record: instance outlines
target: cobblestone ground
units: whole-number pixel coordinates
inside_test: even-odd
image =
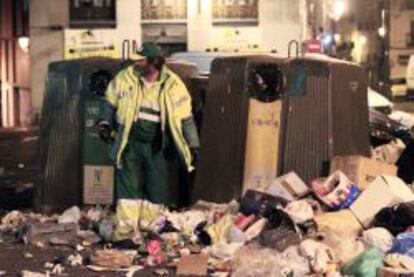
[[[43,273],[47,272],[44,266],[46,262],[63,261],[64,270],[60,276],[86,276],[97,277],[106,276],[110,277],[115,276],[126,276],[126,272],[95,272],[90,270],[85,267],[72,267],[66,263],[67,257],[74,253],[74,250],[64,247],[59,247],[43,249],[39,249],[21,244],[11,244],[5,243],[0,245],[0,271],[6,273],[1,276],[21,276],[22,270],[27,270],[35,272]],[[144,269],[133,274],[133,277],[156,276],[153,272],[153,269]],[[32,254],[34,258],[25,258],[26,253]],[[174,276],[173,272],[171,271],[169,276]]]

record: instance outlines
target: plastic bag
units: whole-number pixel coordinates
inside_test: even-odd
[[[312,188],[319,199],[331,208],[335,210],[338,210],[350,207],[350,206],[356,199],[360,193],[359,188],[350,181],[347,176],[340,171],[336,171],[331,175],[323,182],[312,182]]]
[[[234,271],[232,275],[234,277],[248,277],[267,276],[280,277],[284,276],[281,271],[282,264],[280,255],[275,251],[265,248],[261,248],[255,245],[250,245],[241,248],[236,254],[233,262],[233,266]]]
[[[268,220],[266,218],[262,218],[260,219],[249,227],[244,233],[246,237],[247,241],[249,241],[257,237],[262,231],[265,227],[267,223]]]
[[[233,258],[236,254],[237,251],[243,247],[244,243],[228,243],[222,242],[214,245],[209,248],[209,253],[214,257],[220,259],[226,259]]]
[[[219,220],[219,221],[212,225],[211,225],[207,228],[207,232],[210,236],[212,240],[213,244],[227,242],[229,235],[230,230],[233,225],[235,218],[235,216],[228,214],[224,216]]]
[[[365,246],[363,242],[359,240],[356,234],[352,233],[339,233],[333,230],[325,230],[326,231],[318,233],[317,238],[324,244],[331,248],[336,258],[341,264],[345,264],[359,255],[365,250]]]
[[[378,249],[374,247],[367,250],[351,261],[343,268],[343,274],[359,277],[376,277],[378,269],[383,265],[383,260],[384,256],[382,252]]]
[[[332,265],[336,265],[336,261],[335,256],[332,250],[327,246],[314,240],[308,239],[300,243],[300,253],[309,260],[313,273],[326,273],[332,269]]]
[[[312,219],[314,215],[314,212],[312,206],[305,200],[298,200],[300,201],[296,201],[288,203],[284,210],[296,224],[302,223]]]
[[[300,236],[297,231],[295,225],[291,219],[283,210],[277,209],[273,209],[268,216],[268,224],[264,230],[261,233],[258,239],[259,243],[264,246],[275,249],[281,252],[291,245],[298,244],[300,241]]]
[[[311,268],[307,258],[303,257],[300,253],[299,246],[290,246],[280,255],[281,259],[281,271],[284,276],[289,276],[289,274],[295,276],[303,276],[307,275],[311,272]]]
[[[400,233],[405,232],[406,229],[412,225],[414,225],[414,202],[408,202],[406,203],[402,203],[395,205],[391,207],[381,209],[375,216],[372,225],[376,227],[382,227],[386,229],[391,232],[395,237]]]
[[[79,221],[81,217],[81,213],[79,207],[75,206],[74,206],[69,209],[65,210],[62,214],[58,219],[58,223],[74,223],[78,224]]]
[[[5,215],[1,220],[1,224],[9,228],[17,227],[25,221],[25,219],[24,214],[19,211],[15,210],[14,210]]]
[[[378,227],[376,228],[372,228],[363,232],[362,237],[363,235],[363,240],[366,245],[370,247],[376,247],[382,251],[384,253],[386,253],[390,251],[393,245],[394,240],[394,236],[386,229],[384,228]]]
[[[188,211],[179,213],[175,212],[166,212],[165,215],[168,221],[170,221],[174,228],[186,234],[191,234],[198,225],[202,222],[207,220],[208,215],[206,212],[195,210],[190,210]]]
[[[286,199],[261,192],[250,190],[248,190],[242,198],[240,205],[240,212],[248,216],[252,214],[257,215],[265,216],[273,209],[279,207],[285,207],[288,202]]]
[[[410,232],[406,232],[408,233],[402,233],[398,235],[394,241],[394,243],[390,251],[392,253],[396,253],[408,256],[412,258],[414,258],[414,233]]]
[[[397,162],[401,155],[404,151],[406,147],[404,143],[399,139],[396,139],[387,144],[379,146],[372,150],[372,155],[373,159],[375,159],[379,161],[391,164],[395,164]]]

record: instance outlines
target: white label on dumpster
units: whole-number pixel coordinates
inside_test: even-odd
[[[105,166],[85,165],[84,168],[84,187],[83,194],[84,204],[113,204],[114,186],[114,166]]]

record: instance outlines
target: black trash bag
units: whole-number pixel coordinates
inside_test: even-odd
[[[264,230],[262,231],[257,239],[257,242],[266,247],[274,249],[281,252],[290,246],[295,245],[300,243],[300,235],[297,231],[294,223],[288,215],[283,211],[279,209],[274,208],[265,215],[266,218],[268,218],[268,223]]]
[[[312,219],[310,220],[309,220],[299,224],[297,224],[298,229],[299,229],[302,236],[305,237],[311,237],[317,234],[318,230],[318,227],[316,222]]]
[[[247,216],[252,214],[257,215],[264,216],[271,213],[274,209],[280,206],[285,207],[289,201],[281,197],[275,196],[261,192],[252,190],[247,190],[241,200],[240,205],[240,212]]]
[[[173,225],[170,221],[167,220],[163,226],[162,226],[158,232],[159,234],[166,233],[178,232],[178,231]]]
[[[409,184],[413,182],[414,180],[414,142],[410,142],[410,143],[406,145],[406,148],[400,157],[396,164],[398,168],[398,170],[397,175],[405,182]]]
[[[212,240],[210,235],[209,235],[205,229],[205,226],[206,228],[208,222],[206,221],[202,221],[204,222],[200,222],[196,227],[194,231],[194,233],[197,237],[198,239],[198,243],[205,246],[208,246],[212,244]]]
[[[381,209],[375,216],[371,226],[376,227],[382,227],[386,229],[391,232],[395,237],[400,233],[405,232],[407,228],[414,225],[414,201],[412,202],[402,203],[395,205],[391,207]]]

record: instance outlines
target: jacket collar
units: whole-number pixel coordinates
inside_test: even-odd
[[[160,78],[156,81],[161,84],[162,87],[170,78],[171,76],[171,71],[165,66],[164,65],[160,72],[159,77]],[[132,65],[130,69],[135,77],[140,81],[138,82],[142,82],[142,76],[134,69],[134,65]]]

